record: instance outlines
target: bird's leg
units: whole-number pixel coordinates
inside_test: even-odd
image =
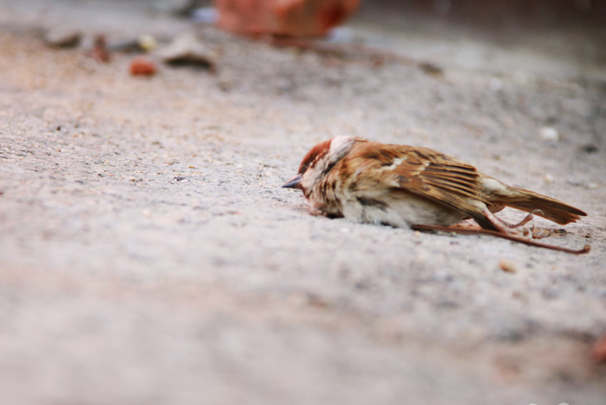
[[[529,229],[524,227],[522,231],[524,236],[529,238],[536,239],[541,239],[547,237],[549,237],[554,231],[555,230],[550,230],[548,231],[544,229],[539,228],[535,228],[535,224],[533,223]]]
[[[556,231],[553,229],[548,230],[546,229],[536,229],[533,227],[532,231],[532,235],[533,239],[540,239],[548,237],[549,237]]]
[[[526,217],[516,224],[510,224],[499,218],[486,208],[485,213],[488,218],[498,229],[501,232],[512,235],[535,239],[541,239],[549,236],[553,233],[553,229],[547,233],[542,229],[536,229],[533,222],[530,229],[522,227],[534,219],[534,214],[542,214],[543,211],[536,209],[530,212]],[[521,228],[521,230],[520,231],[514,229]]]
[[[511,235],[518,237],[528,237],[529,231],[523,228],[521,232],[514,229],[520,226],[520,224],[526,224],[528,216],[522,221],[520,223],[513,226],[502,220],[495,215],[489,210],[486,207],[483,211],[489,221],[496,227],[498,231],[504,234]],[[529,214],[530,217],[533,214]]]
[[[531,211],[526,217],[519,222],[515,224],[510,224],[503,220],[495,216],[494,217],[504,225],[512,229],[518,228],[523,226],[534,219],[534,214],[544,214],[542,213],[544,212],[539,209],[534,209],[536,210]]]
[[[478,235],[485,235],[492,236],[516,242],[522,243],[527,245],[559,251],[574,254],[585,254],[591,252],[591,247],[588,243],[584,248],[577,250],[563,247],[544,244],[533,240],[521,237],[509,230],[509,233],[484,229],[473,229],[457,228],[433,225],[411,225],[411,228],[420,231],[437,231],[454,233]]]
[[[531,211],[527,216],[518,223],[513,225],[509,225],[510,228],[517,228],[523,226],[534,219],[534,214],[543,214],[543,211],[539,209],[534,209],[536,210]],[[533,224],[533,228],[534,230],[534,226]]]

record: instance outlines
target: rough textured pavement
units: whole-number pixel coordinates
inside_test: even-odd
[[[350,25],[357,36],[392,43],[394,49],[451,48],[455,53],[434,54],[445,74],[431,75],[414,65],[326,59],[315,54],[276,49],[200,27],[199,37],[222,52],[217,75],[195,69],[162,67],[159,75],[148,80],[128,76],[129,55],[119,54],[107,65],[94,62],[81,50],[48,49],[31,30],[68,21],[90,33],[105,32],[112,41],[146,30],[168,37],[193,28],[187,22],[147,12],[139,3],[59,2],[1,2],[0,7],[0,141],[0,403],[5,404],[487,404],[603,404],[606,397],[606,368],[590,359],[591,346],[606,330],[606,67],[539,50],[531,45],[514,47],[478,41],[453,28],[450,36],[392,31],[362,16]],[[546,242],[575,248],[591,242],[591,254],[575,256],[483,237],[435,235],[309,216],[300,193],[279,188],[295,171],[304,153],[316,142],[342,133],[381,141],[431,147],[457,157],[506,182],[548,194],[585,210],[589,216]],[[517,272],[505,272],[498,267],[502,259],[514,261]],[[559,139],[545,139],[545,127],[557,129]],[[512,221],[523,216],[510,210],[502,215]],[[537,226],[558,227],[539,219]],[[564,41],[558,49],[575,48]]]

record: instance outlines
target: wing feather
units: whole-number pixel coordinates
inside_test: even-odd
[[[399,188],[460,211],[470,216],[484,228],[496,230],[496,228],[484,213],[480,205],[473,203],[478,202],[489,204],[480,194],[479,174],[473,166],[427,148],[414,148],[402,145],[386,145],[374,142],[365,142],[357,145],[350,157],[355,167],[364,167],[364,172],[368,172],[369,176],[365,176],[368,182],[371,178],[374,183],[380,179],[385,179],[391,188]],[[358,187],[355,178],[350,187]]]

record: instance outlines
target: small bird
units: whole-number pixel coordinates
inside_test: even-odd
[[[389,225],[395,227],[409,227],[422,230],[446,230],[451,232],[488,234],[533,245],[577,253],[587,253],[589,246],[579,251],[543,244],[529,240],[525,236],[539,237],[532,232],[517,229],[531,220],[535,214],[562,225],[577,221],[587,213],[552,198],[527,190],[510,186],[480,172],[473,166],[449,156],[427,148],[386,144],[345,136],[338,136],[316,144],[306,155],[302,161],[297,174],[284,184],[284,188],[300,189],[310,204],[310,214],[337,218],[343,217],[354,222]],[[493,214],[507,207],[530,213],[523,221],[514,225],[508,224]],[[481,230],[445,228],[471,217],[481,226]]]

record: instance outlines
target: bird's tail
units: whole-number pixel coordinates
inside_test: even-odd
[[[545,196],[528,190],[508,186],[509,195],[498,202],[509,207],[528,212],[539,210],[542,212],[536,212],[537,215],[557,223],[563,225],[579,220],[581,216],[586,216],[586,213],[576,208],[550,197]]]

